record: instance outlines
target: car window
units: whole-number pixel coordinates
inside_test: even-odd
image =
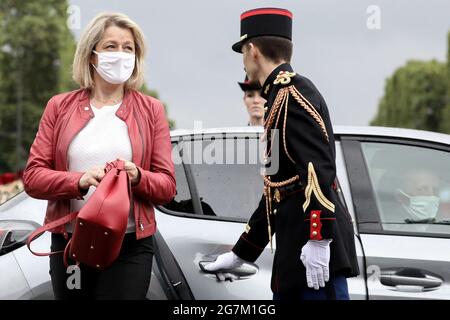
[[[362,142],[361,146],[368,169],[369,177],[373,188],[383,230],[417,233],[423,233],[450,234],[450,152],[417,146],[385,143]]]
[[[180,149],[178,143],[172,143],[172,157],[175,167],[176,191],[176,195],[174,199],[169,203],[164,205],[165,208],[175,212],[186,213],[194,213],[193,203],[185,171],[185,167],[183,163],[182,164]]]
[[[247,220],[256,208],[261,198],[263,189],[263,180],[260,173],[261,165],[259,154],[261,148],[257,136],[244,138],[216,138],[182,142],[174,147],[173,157],[176,169],[177,189],[177,194],[174,200],[164,207],[173,211],[196,214],[192,198],[196,194],[200,201],[202,210],[205,215],[227,218],[241,218]]]

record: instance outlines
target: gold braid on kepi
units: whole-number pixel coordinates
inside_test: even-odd
[[[309,113],[318,124],[321,128],[328,142],[330,140],[329,139],[325,125],[323,119],[311,103],[299,92],[295,86],[292,85],[287,88],[296,101],[304,108],[307,113]]]

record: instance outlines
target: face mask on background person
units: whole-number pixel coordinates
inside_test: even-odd
[[[402,194],[409,199],[409,206],[402,204],[405,208],[411,215],[415,219],[420,220],[427,219],[431,219],[435,218],[439,208],[439,204],[440,200],[438,196],[411,196],[407,194],[400,190],[397,190]]]
[[[98,60],[98,66],[93,65],[99,75],[106,81],[112,84],[121,84],[127,81],[131,76],[133,72],[135,64],[135,55],[133,54],[118,51],[116,52],[100,52],[92,51],[97,54]]]

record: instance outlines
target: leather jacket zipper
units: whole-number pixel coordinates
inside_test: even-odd
[[[136,117],[136,112],[134,109],[133,111],[138,127],[139,134],[141,139],[142,147],[142,153],[140,166],[143,167],[144,165],[145,145],[144,136],[143,138],[142,131],[142,125],[140,121],[140,117]],[[139,202],[137,202],[138,206],[138,222],[140,231],[144,231],[144,227],[142,223],[141,217],[141,213],[140,206]]]

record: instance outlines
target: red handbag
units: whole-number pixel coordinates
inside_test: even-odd
[[[74,231],[72,237],[69,241],[64,251],[64,262],[67,267],[68,263],[68,258],[88,266],[101,270],[107,268],[118,257],[126,231],[130,210],[133,210],[131,189],[129,179],[124,167],[124,162],[120,160],[107,163],[105,170],[107,172],[93,194],[79,212],[74,212],[39,228],[30,235],[27,241],[27,246],[32,253],[39,256],[43,256],[61,253],[62,251],[46,253],[37,253],[32,251],[30,247],[31,242],[44,232],[69,222],[76,219]]]

